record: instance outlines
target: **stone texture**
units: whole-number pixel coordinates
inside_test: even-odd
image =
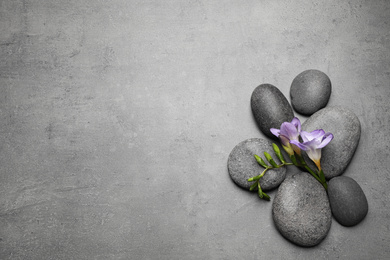
[[[353,179],[349,177],[343,176],[338,176],[330,180],[328,186],[328,194],[332,213],[334,217],[341,225],[348,226],[352,226],[356,225],[362,221],[366,217],[368,210],[368,202],[366,197],[362,189],[358,183]]]
[[[326,106],[329,100],[331,93],[331,82],[328,76],[324,72],[317,70],[310,69],[312,70],[306,70],[301,73],[295,77],[291,85],[290,90],[291,104],[295,111],[301,114],[309,116]]]
[[[260,84],[253,92],[251,98],[251,106],[253,114],[258,125],[261,131],[267,136],[273,138],[277,138],[270,132],[270,128],[280,128],[280,125],[284,122],[293,120],[294,115],[293,111],[288,101],[281,91],[276,87],[270,84]]]
[[[265,169],[257,163],[254,157],[255,153],[264,159],[263,152],[269,152],[278,164],[278,160],[274,153],[271,142],[265,139],[253,138],[244,141],[235,146],[229,156],[228,161],[228,171],[231,178],[237,185],[245,189],[249,189],[254,182],[249,182],[246,180],[261,173]],[[263,190],[265,191],[273,189],[279,186],[285,178],[286,174],[286,167],[282,167],[277,169],[268,170],[264,176],[260,180],[260,184]]]
[[[316,129],[322,129],[326,132],[331,132],[334,136],[333,140],[328,145],[322,149],[321,164],[326,178],[329,179],[342,174],[345,170],[352,158],[359,143],[361,132],[361,125],[357,116],[350,110],[343,107],[337,106],[335,107],[327,107],[318,111],[302,124],[302,129],[306,131],[312,131]],[[307,161],[313,168],[315,167],[309,158],[305,155]]]
[[[327,235],[331,225],[331,211],[327,195],[325,190],[317,180],[308,173],[304,172],[298,172],[286,178],[284,182],[280,186],[272,206],[272,215],[276,227],[283,236],[295,244],[302,246],[314,246],[320,243]]]
[[[390,162],[388,145],[390,81],[390,28],[389,15],[390,1],[337,0],[321,1],[208,1],[156,0],[140,1],[118,0],[113,1],[77,0],[66,1],[2,0],[0,4],[0,88],[0,140],[0,259],[189,259],[289,259],[388,259],[390,239],[389,231],[390,197],[388,181]],[[283,239],[272,225],[271,203],[257,199],[256,195],[238,189],[230,178],[226,164],[228,155],[237,143],[251,137],[261,137],[250,111],[250,96],[257,83],[272,82],[288,97],[291,80],[308,66],[328,72],[334,86],[329,105],[338,104],[352,108],[362,123],[363,131],[358,150],[348,170],[359,169],[352,175],[364,187],[371,211],[362,223],[351,229],[333,224],[325,241],[312,250],[301,249]],[[276,190],[269,194],[274,199]]]

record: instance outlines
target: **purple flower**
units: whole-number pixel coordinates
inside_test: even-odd
[[[315,163],[319,170],[321,170],[320,160],[321,158],[321,149],[327,145],[333,138],[333,134],[329,132],[325,134],[325,130],[319,129],[311,132],[301,131],[301,135],[303,142],[304,143],[298,143],[300,142],[296,140],[292,140],[291,143],[297,146],[301,149],[305,151],[311,160]]]
[[[292,143],[291,141],[295,140],[295,141],[299,142],[299,136],[301,132],[301,125],[300,120],[296,117],[294,117],[291,122],[286,122],[282,123],[280,129],[271,128],[270,130],[272,134],[273,134],[280,139],[283,147],[289,155],[293,155],[294,151],[298,154],[300,155],[301,151],[300,151],[299,147]]]

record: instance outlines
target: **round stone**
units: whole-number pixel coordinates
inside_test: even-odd
[[[248,182],[247,180],[252,177],[259,175],[264,169],[263,167],[258,164],[254,156],[255,154],[261,157],[265,160],[263,153],[267,152],[272,155],[275,161],[278,162],[277,158],[274,154],[271,142],[267,140],[258,138],[253,138],[243,141],[233,148],[228,158],[228,171],[231,178],[237,185],[245,189],[249,190],[250,186],[255,182]],[[271,190],[279,186],[285,178],[286,174],[286,167],[280,167],[282,168],[272,169],[267,171],[264,176],[260,180],[261,189],[265,191]]]
[[[368,210],[368,202],[366,197],[361,187],[356,181],[349,177],[344,176],[341,176],[330,179],[328,186],[328,194],[332,213],[334,217],[341,225],[348,226],[352,226],[356,225],[362,221],[367,214]]]
[[[273,219],[276,227],[285,238],[298,245],[307,247],[319,244],[327,235],[331,226],[332,216],[328,198],[325,190],[321,184],[312,176],[308,173],[304,172],[299,172],[288,176],[278,189],[277,195],[273,201],[272,210]]]
[[[328,76],[324,73],[318,70],[311,69],[304,71],[295,77],[291,85],[290,91],[291,103],[294,110],[301,114],[309,116],[319,110],[325,107],[330,99],[331,91],[331,82]]]
[[[270,84],[262,84],[257,87],[253,92],[251,98],[251,106],[254,117],[261,131],[267,136],[276,139],[276,137],[270,132],[270,128],[275,128],[279,129],[283,122],[289,122],[293,119],[294,115],[292,108],[286,98],[280,90],[276,87]]]
[[[321,150],[321,164],[325,177],[328,179],[341,175],[345,170],[352,158],[359,143],[361,132],[361,125],[359,119],[350,109],[337,106],[335,107],[327,107],[320,110],[314,114],[302,124],[302,130],[310,132],[317,129],[322,129],[326,132],[331,132],[335,138],[325,147]],[[304,155],[306,162],[311,166],[312,170],[316,167],[306,155],[306,152]]]

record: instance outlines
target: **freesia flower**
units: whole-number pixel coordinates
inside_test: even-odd
[[[319,129],[311,132],[301,131],[300,135],[301,135],[303,142],[304,143],[301,143],[297,140],[292,140],[291,143],[297,146],[301,149],[305,151],[309,157],[316,165],[318,168],[320,172],[321,170],[320,160],[321,158],[321,149],[325,147],[333,138],[333,134],[329,132],[325,134],[325,130]]]
[[[294,155],[294,151],[295,152],[300,155],[301,153],[300,148],[293,143],[292,144],[293,139],[299,143],[299,136],[301,132],[301,125],[300,120],[296,117],[294,117],[291,122],[286,122],[282,123],[280,129],[271,128],[270,130],[272,134],[273,134],[280,139],[283,147],[289,155]]]

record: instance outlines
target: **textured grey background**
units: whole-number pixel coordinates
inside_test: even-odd
[[[0,9],[0,259],[259,259],[265,257],[276,259],[384,259],[390,256],[389,160],[390,32],[390,1],[335,1],[271,1],[251,0],[241,1],[167,0],[65,1],[1,0]],[[228,155],[235,145],[248,138],[261,137],[250,110],[250,97],[254,88],[261,83],[275,84],[287,97],[292,79],[305,69],[318,69],[326,72],[334,85],[329,105],[341,105],[354,110],[362,125],[361,141],[354,158],[344,175],[354,178],[362,187],[369,201],[369,212],[365,220],[356,227],[346,228],[333,221],[329,235],[319,246],[312,248],[297,247],[284,239],[276,230],[271,219],[271,203],[260,201],[256,196],[237,187],[229,177],[226,166]]]

